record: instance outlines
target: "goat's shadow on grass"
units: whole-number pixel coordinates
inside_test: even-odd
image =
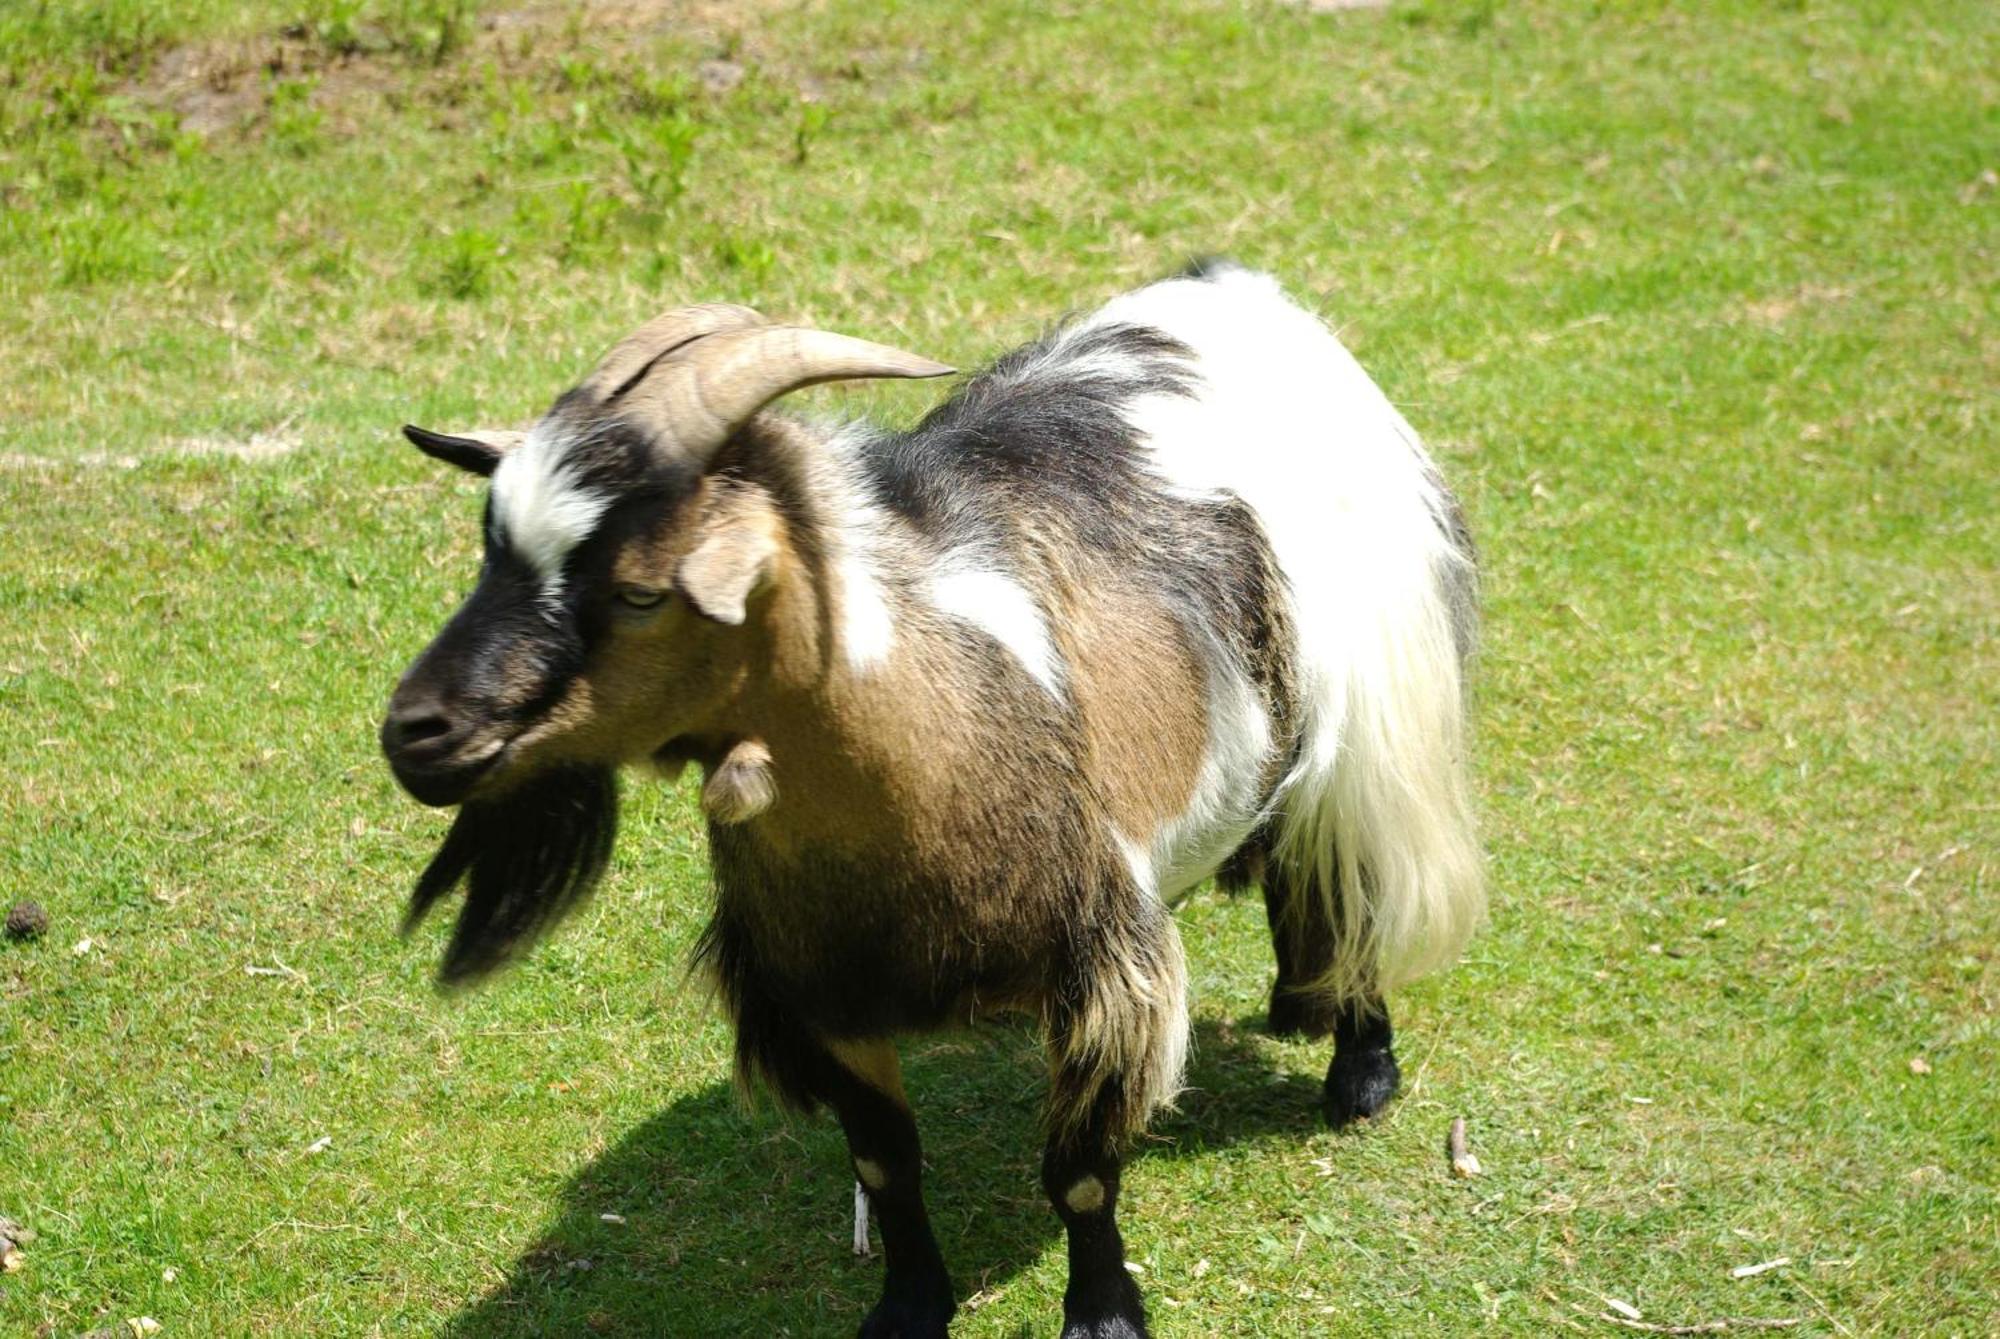
[[[727,1083],[719,1081],[674,1102],[591,1163],[564,1189],[560,1213],[493,1291],[468,1305],[443,1331],[453,1339],[559,1335],[849,1335],[879,1294],[882,1261],[851,1254],[852,1176],[839,1130],[828,1114],[805,1120],[745,1109]],[[909,1043],[904,1050],[906,1079],[925,1139],[927,1202],[960,1299],[1013,1278],[1056,1244],[1061,1230],[1040,1189],[1038,1116],[1045,1069],[1038,1040],[1026,1026],[987,1025],[973,1032]],[[1180,1158],[1267,1136],[1304,1137],[1320,1127],[1318,1076],[1279,1069],[1260,1014],[1231,1024],[1198,1023],[1187,1093],[1134,1152],[1137,1159]],[[1316,1046],[1322,1066],[1331,1042]]]

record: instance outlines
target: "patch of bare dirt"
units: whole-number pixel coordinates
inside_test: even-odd
[[[1801,309],[1845,301],[1856,292],[1855,287],[1805,282],[1789,293],[1743,302],[1741,310],[1754,323],[1769,327],[1781,325]]]
[[[744,30],[785,5],[775,0],[566,0],[507,8],[468,18],[464,30],[393,31],[381,25],[363,23],[338,27],[301,22],[268,34],[191,43],[168,49],[122,91],[144,104],[171,110],[182,132],[206,136],[251,128],[267,115],[272,87],[283,81],[309,81],[308,103],[324,110],[359,96],[415,89],[442,68],[491,65],[509,73],[553,65],[583,48],[613,55],[669,33],[689,34],[732,47]],[[720,54],[697,67],[697,82],[712,94],[726,94],[744,78],[745,66]]]

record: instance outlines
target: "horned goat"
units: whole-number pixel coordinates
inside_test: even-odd
[[[1384,992],[1454,957],[1482,912],[1481,875],[1465,776],[1464,665],[1476,632],[1474,554],[1458,508],[1406,422],[1335,337],[1265,275],[1215,261],[1129,294],[996,361],[909,431],[816,426],[766,411],[781,394],[829,379],[938,377],[953,369],[904,352],[714,304],[671,311],[637,330],[527,432],[407,435],[427,453],[491,478],[478,586],[396,688],[381,734],[396,776],[417,800],[459,810],[410,900],[410,925],[462,880],[467,888],[440,977],[467,982],[510,960],[585,896],[605,865],[616,824],[616,769],[628,764],[701,765],[716,893],[697,952],[736,1027],[737,1070],[795,1108],[836,1113],[886,1246],[884,1293],[861,1327],[864,1336],[944,1334],[955,1298],[921,1198],[918,1133],[897,1065],[896,1037],[1013,1010],[1039,1018],[1051,1060],[1042,1181],[1069,1238],[1065,1337],[1141,1336],[1146,1321],[1115,1222],[1121,1143],[1176,1094],[1188,1041],[1187,973],[1170,906],[1203,879],[1262,886],[1275,944],[1274,1030],[1334,1037],[1323,1106],[1336,1125],[1380,1110],[1399,1083]]]

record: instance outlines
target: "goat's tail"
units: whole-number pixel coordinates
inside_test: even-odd
[[[1375,1006],[1385,992],[1454,960],[1484,915],[1483,876],[1466,771],[1467,699],[1462,675],[1472,646],[1475,597],[1471,550],[1447,497],[1438,496],[1434,514],[1447,513],[1428,556],[1402,573],[1375,571],[1329,600],[1340,608],[1301,609],[1301,734],[1298,760],[1280,792],[1273,856],[1294,893],[1283,914],[1323,921],[1332,952],[1316,978],[1292,988],[1339,1005]],[[1346,635],[1337,640],[1310,637],[1317,615],[1335,617]]]

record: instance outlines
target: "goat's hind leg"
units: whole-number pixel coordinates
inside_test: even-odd
[[[856,1177],[865,1189],[881,1235],[885,1259],[883,1295],[859,1327],[860,1339],[942,1339],[955,1309],[952,1284],[928,1220],[921,1189],[921,1153],[916,1125],[902,1083],[898,1057],[893,1042],[883,1039],[828,1042],[810,1065],[812,1096],[834,1108],[847,1139]]]
[[[1311,991],[1309,986],[1330,962],[1334,948],[1332,927],[1318,909],[1292,905],[1293,886],[1277,868],[1267,868],[1263,881],[1263,893],[1278,971],[1271,991],[1267,1019],[1268,1032],[1277,1037],[1322,1038],[1334,1032],[1338,1011],[1324,997]]]
[[[1327,1123],[1336,1128],[1379,1113],[1396,1094],[1400,1085],[1400,1072],[1393,1050],[1393,1035],[1386,1004],[1379,1002],[1346,1006],[1339,1011],[1334,1028],[1335,1050],[1324,1082],[1322,1104]]]
[[[1393,1051],[1393,1033],[1386,1005],[1379,997],[1340,1005],[1310,987],[1328,968],[1338,947],[1337,932],[1321,902],[1273,862],[1264,870],[1263,889],[1278,967],[1269,1009],[1269,1030],[1277,1036],[1333,1037],[1336,1048],[1323,1085],[1322,1107],[1328,1123],[1336,1129],[1380,1112],[1397,1093],[1401,1077]]]

